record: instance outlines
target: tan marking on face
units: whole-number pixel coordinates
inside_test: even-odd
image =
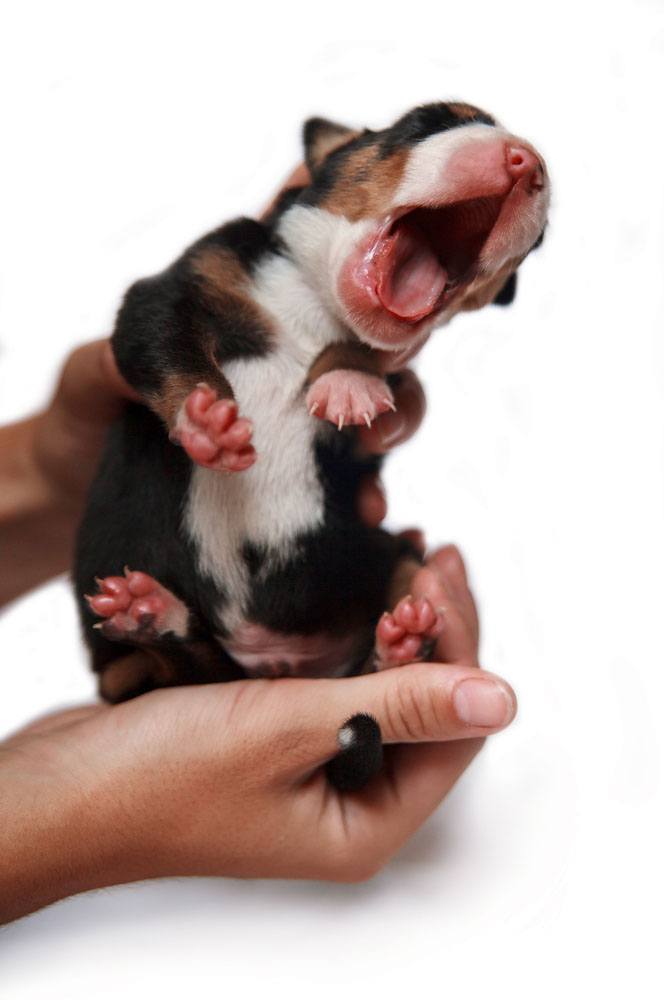
[[[464,102],[453,102],[447,104],[448,109],[459,118],[463,120],[475,120],[480,113],[484,113],[477,108]]]
[[[411,150],[401,149],[383,159],[379,158],[377,145],[371,145],[357,150],[349,154],[338,175],[333,189],[321,202],[320,207],[334,214],[342,215],[354,222],[362,218],[379,217],[388,213],[393,206],[393,196],[399,185]]]

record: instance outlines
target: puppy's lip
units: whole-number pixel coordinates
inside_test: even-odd
[[[368,247],[359,277],[372,305],[382,307],[394,320],[415,325],[446,309],[472,282],[480,271],[490,268],[491,258],[509,245],[516,216],[534,201],[544,219],[548,199],[548,179],[543,168],[534,182],[532,176],[518,179],[506,177],[488,185],[468,184],[462,196],[448,197],[441,201],[399,206],[383,219]]]

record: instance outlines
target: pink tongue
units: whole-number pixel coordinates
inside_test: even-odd
[[[422,235],[416,230],[404,223],[397,226],[396,230],[385,242],[374,258],[377,271],[376,292],[384,308],[400,318],[414,321],[429,315],[435,307],[447,283],[448,275]]]

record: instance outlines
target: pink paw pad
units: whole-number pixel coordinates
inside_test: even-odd
[[[365,424],[370,427],[373,420],[379,415],[395,408],[392,392],[384,380],[375,375],[351,370],[338,369],[323,374],[317,378],[308,390],[306,404],[311,415],[331,422],[341,430],[344,426]]]
[[[216,391],[205,384],[201,384],[189,394],[179,415],[172,436],[182,446],[193,461],[204,467],[220,471],[242,471],[250,467],[256,459],[256,452],[251,443],[253,427],[249,420],[238,416],[237,403],[231,399],[218,399]]]
[[[124,638],[136,640],[154,638],[169,632],[184,636],[187,630],[188,614],[185,605],[169,591],[147,574],[125,568],[125,576],[112,576],[96,580],[100,591],[94,595],[86,595],[86,599],[92,611],[106,620],[93,627],[100,629],[107,638],[119,639]]]
[[[443,627],[442,615],[436,611],[426,597],[415,599],[409,596],[400,600],[392,612],[385,612],[379,621],[376,630],[376,656],[379,670],[420,660],[425,658],[431,645],[441,632]]]

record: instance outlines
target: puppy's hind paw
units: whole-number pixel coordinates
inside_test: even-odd
[[[415,599],[409,596],[400,600],[392,612],[385,612],[379,621],[376,630],[376,639],[375,644],[377,669],[383,669],[425,659],[430,654],[433,644],[443,628],[442,614],[438,613],[426,597]]]
[[[182,637],[186,636],[189,616],[186,606],[168,590],[160,585],[154,578],[145,573],[125,568],[125,576],[110,576],[97,580],[98,593],[85,596],[91,611],[104,620],[93,626],[101,631],[106,638],[116,641],[127,641],[135,644],[152,642],[169,632]]]

